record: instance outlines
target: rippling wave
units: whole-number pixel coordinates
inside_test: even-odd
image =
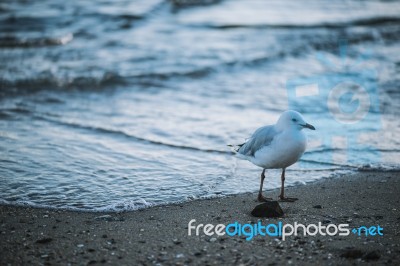
[[[309,24],[224,24],[219,25],[217,24],[202,24],[198,25],[194,24],[189,26],[196,27],[203,27],[217,29],[238,29],[242,28],[259,29],[269,28],[286,29],[317,29],[321,28],[332,29],[338,29],[350,27],[365,26],[389,26],[396,25],[400,24],[400,17],[378,17],[374,18],[361,19],[344,22],[321,23]]]
[[[73,39],[73,34],[68,34],[66,35],[58,38],[50,37],[26,39],[14,37],[12,36],[8,36],[0,38],[0,48],[20,48],[18,47],[25,48],[40,47],[45,46],[60,45],[64,45],[72,41]]]

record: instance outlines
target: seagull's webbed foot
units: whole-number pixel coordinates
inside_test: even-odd
[[[271,201],[274,199],[265,197],[261,194],[259,194],[257,198],[257,200],[260,202],[264,202]]]
[[[279,196],[279,201],[282,202],[294,202],[298,200],[298,198],[290,197],[285,197]]]

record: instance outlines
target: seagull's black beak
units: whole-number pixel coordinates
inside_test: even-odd
[[[313,125],[306,123],[305,125],[301,125],[305,128],[309,128],[307,129],[315,130],[315,127]]]

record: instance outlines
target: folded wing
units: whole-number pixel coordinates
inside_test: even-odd
[[[250,138],[244,143],[240,145],[238,145],[239,147],[236,151],[240,154],[244,155],[245,156],[254,156],[255,153],[260,149],[266,146],[270,145],[277,133],[274,126],[270,125],[272,126],[265,126],[260,128],[256,130]]]

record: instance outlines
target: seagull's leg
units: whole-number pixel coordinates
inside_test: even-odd
[[[265,177],[265,173],[266,169],[263,169],[261,176],[261,180],[259,192],[258,197],[258,201],[263,202],[268,201],[273,199],[271,198],[267,198],[262,195],[263,182],[264,182]]]
[[[285,197],[284,194],[284,189],[285,173],[285,168],[282,169],[281,182],[281,192],[279,197],[280,199],[280,201],[287,202],[293,202],[299,199],[297,198],[293,198]]]

